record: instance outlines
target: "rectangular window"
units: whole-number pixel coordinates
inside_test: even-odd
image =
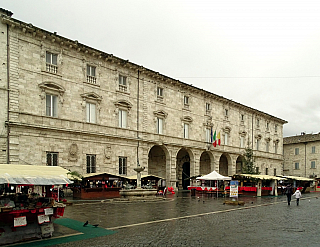
[[[47,152],[47,166],[58,166],[58,153],[56,152]]]
[[[127,173],[127,157],[119,157],[119,174],[122,175],[126,175]]]
[[[240,138],[240,147],[243,148],[244,148],[244,146],[245,140],[243,139],[245,139],[242,135]]]
[[[163,88],[159,87],[157,89],[157,96],[159,97],[163,97]]]
[[[229,114],[229,110],[227,109],[225,109],[225,116],[228,116]]]
[[[126,128],[127,126],[127,111],[122,109],[119,109],[119,127],[122,128]]]
[[[269,142],[266,142],[266,152],[269,152]]]
[[[256,174],[259,174],[259,167],[256,167]]]
[[[256,144],[256,150],[259,150],[260,146],[260,141],[261,140],[257,139]]]
[[[315,146],[312,146],[312,152],[314,155],[316,148]]]
[[[244,121],[244,117],[245,118],[244,114],[241,114],[241,121]]]
[[[119,90],[125,92],[127,91],[127,77],[125,76],[119,75]]]
[[[261,126],[260,125],[260,120],[258,118],[256,121],[257,127]]]
[[[266,170],[265,173],[266,171],[265,175],[268,175],[268,168],[266,168]]]
[[[87,173],[95,173],[96,171],[96,155],[86,155],[87,165]]]
[[[88,65],[87,66],[87,82],[92,84],[96,84],[96,67]]]
[[[278,142],[276,142],[275,145],[275,154],[279,153],[278,152]]]
[[[295,148],[295,155],[299,155],[299,148]]]
[[[91,103],[86,103],[86,121],[89,123],[96,123],[96,105]]]
[[[185,123],[184,124],[184,138],[187,139],[189,138],[189,124]]]
[[[266,125],[266,129],[269,130],[269,122],[267,122]]]
[[[211,129],[207,128],[206,129],[206,139],[205,137],[206,143],[211,143]]]
[[[56,75],[57,71],[57,54],[49,53],[51,52],[46,52],[46,71],[51,73],[55,73]]]
[[[210,103],[206,103],[206,111],[208,111],[206,112],[211,111],[211,107]]]
[[[275,132],[279,131],[278,130],[278,125],[276,123],[275,128]]]
[[[295,164],[295,169],[298,170],[299,168],[299,163],[297,161]]]
[[[315,161],[311,161],[311,169],[315,169],[317,167],[315,165]]]
[[[46,97],[46,116],[55,117],[57,117],[57,105],[58,97],[54,95],[47,94]]]
[[[274,176],[276,176],[277,175],[276,170],[276,168],[274,168]]]
[[[163,119],[161,118],[157,118],[157,133],[159,134],[163,134]]]
[[[225,133],[224,136],[224,145],[228,145],[229,134],[227,133]]]
[[[184,96],[184,105],[189,105],[189,97],[188,96]]]

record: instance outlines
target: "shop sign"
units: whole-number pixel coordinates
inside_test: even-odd
[[[230,197],[238,197],[238,181],[235,181],[231,180],[230,183]]]
[[[53,208],[46,208],[45,210],[44,208],[45,215],[52,215],[54,212]]]
[[[14,220],[14,227],[17,227],[26,226],[27,224],[26,216],[23,216],[19,217],[15,217]]]
[[[46,222],[50,222],[49,216],[47,215],[41,214],[43,215],[38,215],[38,223],[41,224],[45,223]]]

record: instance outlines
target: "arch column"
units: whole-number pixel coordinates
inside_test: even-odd
[[[220,173],[219,168],[219,163],[221,155],[220,153],[214,153],[213,156],[213,161],[211,163],[211,171],[215,171],[219,173]]]
[[[239,155],[231,154],[229,154],[231,161],[229,165],[228,163],[228,175],[231,176],[235,174],[236,174],[236,162]]]
[[[190,159],[190,177],[199,175],[200,173],[200,156],[199,152],[194,152],[194,157]]]
[[[167,164],[166,167],[167,171],[167,175],[166,179],[167,181],[166,186],[169,187],[173,187],[175,191],[176,189],[177,191],[177,187],[176,185],[178,181],[177,178],[177,159],[176,155],[178,151],[178,149],[168,147],[169,156],[167,160]]]

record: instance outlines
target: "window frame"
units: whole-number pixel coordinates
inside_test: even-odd
[[[86,122],[89,123],[95,123],[93,124],[97,123],[97,107],[96,103],[88,102],[86,102]],[[92,111],[94,113],[94,117],[92,113]]]
[[[58,152],[51,152],[47,151],[46,154],[46,165],[49,166],[58,166],[59,154]],[[50,164],[49,164],[48,160],[50,159]],[[50,155],[50,158],[49,157]]]
[[[316,148],[317,147],[313,146],[311,148],[311,153],[314,154],[316,153]]]
[[[163,130],[164,118],[158,117],[157,118],[157,124],[156,128],[157,130],[157,134],[163,135],[161,134],[163,134]]]
[[[45,102],[46,106],[46,116],[51,117],[57,118],[58,116],[58,97],[60,96],[50,93],[46,93],[46,104]],[[48,97],[50,97],[50,104],[48,107]]]
[[[189,139],[189,135],[190,125],[189,123],[183,123],[183,138],[185,139]]]
[[[299,170],[300,169],[299,166],[299,162],[295,162],[294,165],[294,170]]]
[[[127,175],[127,157],[121,156],[119,156],[119,175]]]
[[[185,95],[184,96],[184,101],[183,101],[185,106],[188,106],[190,101],[189,98],[189,96]]]
[[[119,74],[118,77],[118,85],[119,91],[124,92],[128,92],[128,76],[122,75],[124,74]]]
[[[294,153],[295,155],[299,155],[299,148],[295,148]]]
[[[211,143],[211,128],[206,128],[205,131],[205,139],[206,143]]]
[[[158,86],[157,89],[157,97],[162,98],[163,98],[163,94],[164,90],[163,88]]]
[[[311,164],[310,168],[312,169],[316,169],[316,162],[315,161],[311,161],[311,162],[310,166]]]
[[[92,84],[94,84],[94,86],[97,82],[96,71],[97,67],[89,64],[87,64],[87,68],[86,72],[87,76],[87,83]]]
[[[128,111],[127,109],[119,108],[118,113],[118,127],[121,128],[125,128],[123,129],[127,128],[128,124]]]
[[[45,55],[46,63],[46,72],[53,73],[53,74],[57,74],[58,72],[58,54],[50,52],[51,51],[46,51]],[[55,58],[55,62],[54,60],[53,58]]]
[[[86,173],[88,174],[92,173],[96,173],[96,155],[94,154],[86,154]]]

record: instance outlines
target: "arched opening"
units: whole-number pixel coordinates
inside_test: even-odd
[[[165,178],[166,178],[166,155],[164,149],[159,146],[154,146],[150,149],[148,157],[148,174],[153,175],[159,176]]]
[[[243,156],[239,156],[236,161],[236,174],[241,174],[242,172],[243,165],[244,159],[244,157]]]
[[[204,152],[201,154],[200,161],[200,172],[199,170],[200,174],[198,175],[205,175],[210,173],[211,171],[211,160],[208,152]]]
[[[219,173],[224,176],[228,176],[228,160],[226,155],[224,154],[222,154],[219,161]]]
[[[190,185],[190,158],[189,154],[186,149],[182,149],[178,152],[177,157],[177,185],[176,185],[178,189],[180,189],[187,190],[189,185]]]

